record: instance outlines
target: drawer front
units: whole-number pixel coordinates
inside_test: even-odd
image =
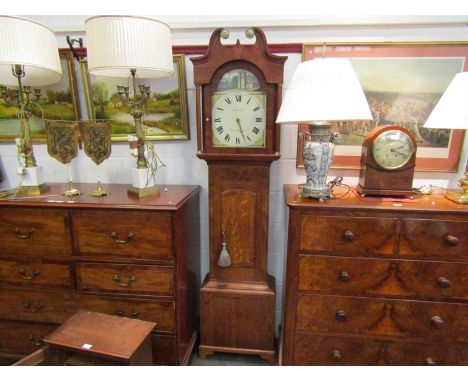
[[[396,235],[396,219],[385,218],[328,217],[324,216],[304,215],[301,221],[301,231],[300,250],[304,252],[324,252],[351,253],[360,254],[365,256],[374,254],[387,255],[393,254],[394,242]]]
[[[4,352],[11,354],[25,355],[33,352],[44,346],[43,338],[57,327],[57,325],[48,324],[26,323],[10,321],[0,321],[0,353]]]
[[[91,291],[135,294],[169,296],[174,296],[174,291],[173,285],[174,277],[174,272],[172,267],[168,267],[144,265],[131,265],[94,263],[80,262],[76,264],[76,270],[77,284],[79,289],[87,291]]]
[[[365,296],[391,296],[464,300],[468,299],[468,264],[455,263],[428,262],[405,260],[392,260],[320,256],[300,255],[298,290],[305,291],[324,292],[336,294],[347,294]]]
[[[423,338],[427,340],[440,341],[447,339],[463,342],[468,342],[468,304],[462,304],[408,301],[394,300],[329,296],[299,295],[297,303],[297,310],[296,329],[301,331],[367,335],[378,335],[414,338]]]
[[[76,295],[67,293],[40,292],[36,291],[10,290],[0,290],[0,318],[4,319],[30,321],[61,324],[78,310],[76,303]]]
[[[442,344],[434,344],[415,342],[391,341],[372,339],[365,339],[354,337],[319,336],[304,334],[296,334],[294,348],[293,365],[328,365],[332,366],[345,365],[361,365],[365,366],[382,365],[420,366],[433,364],[438,365],[468,365],[468,345],[458,343]]]
[[[1,255],[8,254],[14,255],[19,254],[55,256],[59,255],[64,256],[70,256],[72,251],[67,212],[47,209],[7,208],[0,208],[0,252]]]
[[[71,265],[67,263],[37,260],[7,260],[0,259],[0,284],[5,284],[28,287],[39,288],[52,288],[69,289],[73,287],[72,282],[71,269]]]
[[[172,235],[171,216],[156,213],[130,212],[125,213],[113,212],[75,212],[72,216],[73,231],[75,239],[76,251],[79,255],[109,256],[116,258],[126,258],[160,260],[169,260],[173,259],[172,246]]]
[[[171,366],[178,365],[177,356],[177,344],[175,336],[169,336],[159,335],[153,334],[151,338],[152,343],[153,363],[154,365],[167,366]]]
[[[400,253],[403,256],[412,256],[436,258],[442,259],[459,258],[464,261],[468,261],[468,222],[456,221],[447,221],[424,219],[403,219],[401,228]]]
[[[88,295],[80,295],[78,305],[80,309],[115,315],[125,317],[134,318],[157,323],[155,330],[159,332],[175,332],[175,303],[171,301],[156,301],[140,299],[128,299],[109,297],[94,296]]]

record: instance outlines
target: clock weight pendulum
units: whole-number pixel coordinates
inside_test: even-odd
[[[216,29],[211,37],[208,51],[204,56],[192,58],[197,100],[197,131],[198,157],[207,161],[209,182],[209,239],[210,271],[203,283],[200,293],[200,343],[199,352],[201,359],[215,352],[223,352],[258,355],[271,363],[275,363],[275,279],[267,273],[269,190],[270,168],[272,161],[279,159],[279,126],[275,122],[281,101],[281,90],[285,57],[273,55],[269,51],[264,33],[258,27],[246,30],[247,38],[256,37],[255,44],[241,45],[239,41],[233,45],[223,45],[220,40],[228,35],[226,30]]]

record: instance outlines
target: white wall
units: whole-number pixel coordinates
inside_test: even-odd
[[[403,17],[351,18],[341,17],[287,18],[261,18],[249,17],[247,26],[262,26],[269,43],[384,41],[468,41],[467,17],[438,18],[434,17]],[[192,62],[186,57],[187,82],[191,139],[187,141],[169,142],[156,142],[155,146],[166,167],[157,172],[157,182],[169,184],[198,184],[202,186],[201,201],[201,274],[208,272],[208,229],[207,164],[196,157],[195,96]],[[286,229],[287,215],[284,205],[282,188],[284,183],[303,183],[305,179],[304,171],[295,168],[297,126],[282,126],[281,133],[281,159],[272,164],[271,175],[268,268],[277,281],[277,323],[279,323],[282,304],[285,252],[287,241]],[[174,45],[206,45],[215,26],[234,25],[231,31],[232,38],[239,38],[244,42],[242,23],[242,18],[196,16],[192,18],[171,16],[165,20],[174,26],[172,36]],[[130,169],[134,164],[128,153],[127,143],[113,143],[112,156],[100,166],[103,182],[131,183]],[[46,24],[56,31],[59,47],[67,47],[65,36],[84,37],[84,16],[29,16]],[[415,174],[414,185],[429,184],[445,187],[456,187],[457,180],[462,176],[467,155],[466,138],[459,173],[423,172]],[[49,157],[44,144],[35,144],[34,148],[37,161],[44,169],[46,182],[66,182],[68,174],[66,167]],[[7,178],[1,186],[6,188],[17,185],[16,166],[16,147],[12,144],[0,144],[0,152],[2,171]],[[96,166],[81,152],[73,163],[76,182],[96,182]],[[289,54],[285,66],[284,88],[287,88],[294,69],[301,59],[301,54]],[[358,170],[335,170],[330,171],[330,178],[340,175],[344,176],[344,182],[353,186],[357,183]],[[82,114],[86,118],[82,86],[78,72]]]

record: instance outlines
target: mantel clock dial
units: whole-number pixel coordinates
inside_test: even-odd
[[[416,156],[416,142],[410,131],[400,126],[380,126],[370,132],[363,141],[362,150],[360,177],[357,189],[363,195],[402,196],[408,196],[413,193],[412,188]]]
[[[249,35],[256,38],[255,44],[241,45],[238,40],[235,45],[223,45],[220,41],[224,31],[217,29],[211,37],[207,54],[197,58],[192,58],[197,98],[197,131],[198,157],[207,161],[209,181],[209,207],[210,271],[201,289],[200,334],[201,338],[199,350],[201,358],[216,351],[251,354],[257,354],[273,363],[275,359],[274,335],[275,331],[275,281],[267,272],[269,176],[271,162],[279,158],[279,125],[274,124],[280,105],[285,57],[270,54],[263,31],[254,27]],[[257,326],[259,321],[263,322],[262,327]]]

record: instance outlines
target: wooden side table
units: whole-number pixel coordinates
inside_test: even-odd
[[[47,346],[20,361],[16,365],[102,365],[141,365],[152,365],[151,331],[156,327],[155,323],[122,317],[118,317],[99,313],[80,310],[54,331],[43,339]]]

